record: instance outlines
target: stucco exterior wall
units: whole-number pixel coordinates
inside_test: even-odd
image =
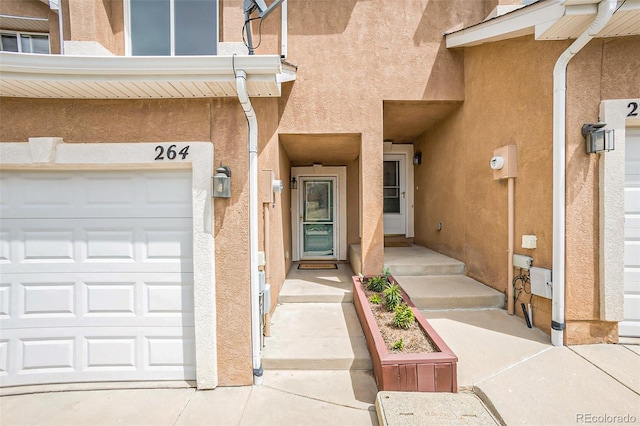
[[[214,230],[216,281],[219,384],[223,386],[252,384],[250,325],[250,304],[248,234],[248,160],[246,119],[236,99],[156,100],[119,101],[115,100],[78,101],[60,100],[38,100],[2,98],[0,105],[0,141],[27,141],[28,137],[47,136],[58,136],[71,143],[211,141],[214,147],[214,156],[217,166],[221,162],[232,169],[232,199],[214,199]],[[269,128],[274,129],[273,120],[259,111],[260,122],[267,128],[261,140],[268,139]]]
[[[416,212],[423,208],[425,214],[416,213],[416,242],[466,262],[468,275],[504,293],[507,287],[507,184],[494,181],[488,164],[494,149],[511,143],[518,146],[518,176],[515,181],[515,253],[533,256],[535,266],[552,269],[552,72],[555,61],[569,43],[534,41],[531,36],[488,44],[465,49],[465,103],[447,119],[423,135],[416,144],[416,150],[423,151],[423,164],[416,168]],[[599,230],[597,157],[586,154],[581,129],[583,123],[598,121],[598,109],[601,99],[640,96],[640,60],[636,54],[639,37],[593,41],[573,59],[568,68],[567,93],[567,129],[566,298],[566,344],[616,341],[617,325],[599,320],[598,236]],[[533,296],[533,324],[550,333],[551,309],[550,300]],[[529,250],[520,248],[521,238],[525,234],[537,235],[537,249]],[[435,224],[443,223],[442,231],[436,231]],[[517,303],[529,301],[525,295]]]

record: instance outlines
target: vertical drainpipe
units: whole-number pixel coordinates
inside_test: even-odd
[[[598,11],[596,17],[587,30],[578,37],[561,55],[556,62],[553,73],[553,203],[553,274],[552,319],[551,341],[554,346],[563,346],[564,342],[565,316],[565,220],[566,150],[566,76],[568,63],[580,50],[606,26],[615,11],[617,0],[602,0],[598,5]]]
[[[254,385],[261,385],[263,381],[263,371],[261,363],[260,336],[258,258],[258,195],[257,191],[258,185],[258,128],[256,116],[248,95],[246,84],[246,71],[234,69],[238,99],[244,111],[247,120],[249,137],[248,143],[249,157],[249,228],[250,250],[250,283],[251,317],[252,365],[253,365]]]
[[[61,0],[49,0],[49,5],[51,10],[57,11],[58,15],[59,38],[60,50],[60,55],[64,55],[64,49],[63,20],[62,7]]]

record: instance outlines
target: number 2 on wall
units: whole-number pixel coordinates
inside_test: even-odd
[[[160,160],[161,161],[167,159],[172,160],[176,159],[177,155],[180,155],[183,160],[187,157],[189,148],[189,144],[176,153],[176,145],[170,145],[165,152],[165,147],[161,145],[155,146],[155,152],[158,153],[154,159],[156,161]],[[166,151],[166,157],[164,156]]]
[[[638,110],[638,102],[631,102],[627,105],[630,110],[628,114],[627,113],[627,117],[636,117],[639,115]]]

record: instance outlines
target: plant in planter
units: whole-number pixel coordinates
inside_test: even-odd
[[[383,291],[388,282],[387,278],[382,276],[375,276],[368,279],[367,284],[368,289],[375,292],[379,292]]]
[[[378,293],[374,293],[374,294],[370,296],[368,300],[369,300],[370,303],[378,305],[382,303],[382,299],[380,295]]]
[[[371,355],[374,373],[379,390],[402,391],[457,392],[457,358],[438,334],[431,326],[391,275],[386,275],[365,278],[353,277],[354,299],[355,308],[366,338],[367,346]],[[425,345],[420,343],[416,344],[416,335],[429,342]],[[369,297],[373,301],[384,301],[384,304],[370,302]],[[386,310],[396,303],[392,311]]]
[[[389,311],[395,311],[402,301],[402,296],[400,291],[400,287],[396,284],[389,283],[383,291],[385,302],[386,309]]]

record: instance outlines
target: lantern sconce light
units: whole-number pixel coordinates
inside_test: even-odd
[[[297,189],[297,181],[296,177],[292,176],[290,180],[290,189]]]
[[[231,198],[231,171],[229,167],[220,165],[216,170],[216,174],[212,177],[213,185],[213,191],[212,196],[215,198]]]
[[[413,157],[413,165],[420,165],[422,162],[422,153],[419,151],[415,153]]]
[[[587,154],[598,153],[602,153],[614,150],[615,147],[614,130],[605,130],[606,123],[587,124],[589,123],[583,125],[582,130],[582,134],[586,142],[586,150]]]

